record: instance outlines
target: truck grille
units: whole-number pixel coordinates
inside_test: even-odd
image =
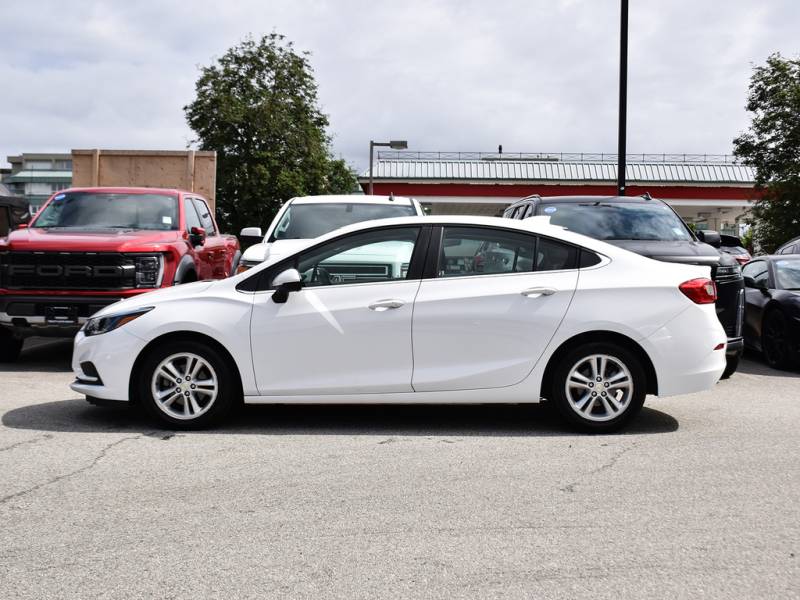
[[[55,290],[94,290],[98,291],[130,289],[135,287],[135,265],[133,256],[119,253],[40,252],[9,252],[0,254],[0,287],[10,289]]]

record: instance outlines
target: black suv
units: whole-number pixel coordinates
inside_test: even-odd
[[[699,231],[696,236],[668,204],[645,195],[633,197],[609,197],[575,196],[550,197],[530,196],[511,204],[502,215],[507,218],[522,219],[534,216],[549,216],[551,224],[562,226],[572,231],[607,242],[653,259],[671,262],[710,266],[718,292],[716,307],[718,317],[727,335],[727,366],[722,377],[727,378],[736,371],[743,349],[742,327],[744,310],[744,282],[739,264],[732,256],[719,251],[720,235],[712,231]]]

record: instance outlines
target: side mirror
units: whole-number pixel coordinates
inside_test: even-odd
[[[699,230],[695,233],[700,241],[710,245],[713,247],[718,248],[721,246],[721,238],[720,234],[716,231],[710,230]]]
[[[190,241],[193,246],[200,246],[205,244],[206,238],[206,232],[204,228],[200,227],[192,227],[190,231],[189,237]]]
[[[240,232],[240,237],[244,241],[252,243],[258,243],[263,239],[263,235],[262,231],[260,227],[244,227]]]
[[[302,290],[302,282],[300,273],[296,269],[292,268],[279,273],[273,280],[272,284],[275,288],[275,292],[271,295],[274,303],[285,303],[288,299],[289,293]]]
[[[744,276],[744,281],[745,287],[750,288],[757,288],[755,281],[752,277],[748,276]]]

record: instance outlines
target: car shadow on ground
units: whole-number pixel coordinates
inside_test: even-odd
[[[189,433],[195,435],[222,433],[266,435],[351,435],[424,436],[554,436],[575,435],[549,406],[541,405],[288,405],[244,406],[221,426],[213,430]],[[98,407],[92,406],[83,400],[65,400],[30,405],[10,410],[2,416],[2,424],[10,428],[55,432],[107,433],[111,432],[142,433],[155,436],[169,436],[174,432],[160,426],[137,409]],[[658,410],[646,407],[621,434],[650,434],[675,432],[680,425],[675,418]]]
[[[766,364],[761,354],[748,349],[744,352],[743,359],[738,366],[737,373],[741,373],[755,375],[795,378],[800,379],[800,370],[796,369],[792,370],[782,370],[773,368]]]
[[[14,363],[0,363],[0,372],[67,372],[71,371],[72,339],[62,339],[30,338],[25,341],[20,357]]]

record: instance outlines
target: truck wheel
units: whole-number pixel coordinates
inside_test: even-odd
[[[173,429],[199,429],[218,425],[234,405],[239,387],[236,376],[223,356],[214,348],[201,342],[177,340],[155,347],[144,358],[141,369],[138,373],[138,400],[151,416]]]
[[[617,344],[600,342],[584,344],[572,350],[560,360],[554,375],[551,396],[558,411],[573,426],[587,432],[606,433],[618,430],[630,421],[641,409],[646,395],[646,375],[640,360],[631,352]]]
[[[738,367],[742,353],[738,353],[737,355],[731,356],[726,357],[726,366],[721,376],[722,380],[730,378],[736,371]]]
[[[9,331],[4,329],[0,329],[0,362],[13,362],[17,360],[21,352],[23,345],[23,339],[17,338]]]
[[[766,361],[772,368],[784,370],[790,369],[793,366],[788,335],[788,327],[787,318],[781,310],[774,309],[769,311],[763,321],[762,330],[762,347],[763,355]]]

